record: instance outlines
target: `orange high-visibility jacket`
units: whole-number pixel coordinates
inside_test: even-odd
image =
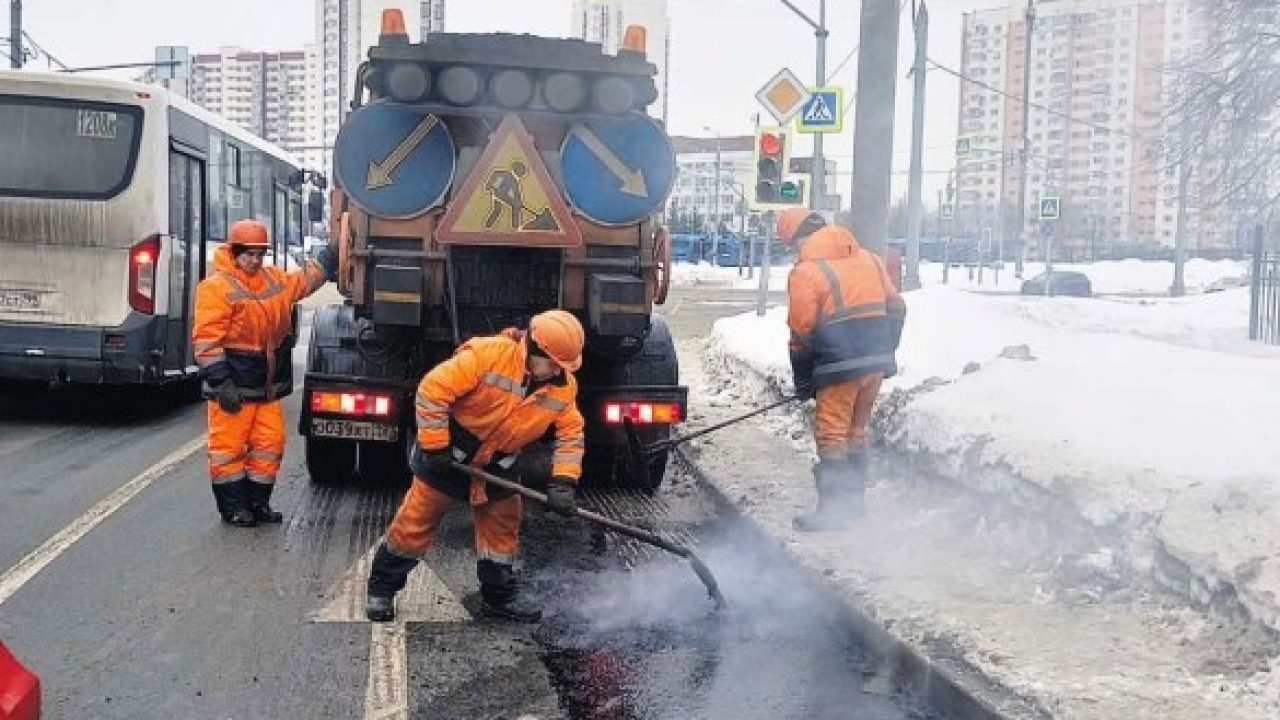
[[[242,399],[253,401],[282,397],[292,391],[291,369],[288,362],[277,362],[277,358],[288,352],[284,345],[292,330],[292,311],[295,304],[319,288],[329,279],[326,270],[313,259],[304,268],[286,273],[277,267],[265,266],[252,277],[238,268],[228,246],[224,244],[214,252],[214,273],[200,283],[197,289],[193,337],[194,353],[207,396],[212,396],[213,388],[230,378],[241,391]]]
[[[552,476],[577,481],[581,476],[585,446],[583,418],[576,405],[577,381],[568,371],[528,394],[525,333],[509,328],[498,335],[472,339],[460,347],[452,358],[436,366],[421,380],[416,397],[416,413],[419,445],[424,451],[443,450],[459,439],[450,437],[450,418],[480,442],[479,447],[468,460],[472,466],[483,467],[498,457],[515,455],[524,447],[538,440],[554,425],[554,453],[552,459]]]
[[[790,343],[793,365],[798,379],[809,380],[818,388],[856,377],[877,372],[894,373],[896,369],[893,356],[906,306],[878,256],[862,249],[848,230],[838,226],[825,226],[803,240],[797,262],[788,279]]]

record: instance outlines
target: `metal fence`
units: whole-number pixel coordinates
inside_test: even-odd
[[[1267,249],[1262,229],[1258,228],[1255,233],[1252,263],[1252,273],[1250,319],[1250,339],[1280,345],[1280,252]]]

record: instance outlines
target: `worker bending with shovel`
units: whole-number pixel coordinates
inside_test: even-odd
[[[814,469],[818,498],[816,511],[796,518],[793,527],[803,532],[839,530],[864,513],[864,498],[868,475],[868,428],[882,380],[896,372],[895,354],[906,313],[905,304],[877,255],[862,249],[848,230],[827,224],[820,214],[796,207],[780,214],[776,228],[781,242],[798,247],[798,259],[788,278],[790,353],[797,396],[802,399],[817,398],[814,427],[819,462]]]
[[[462,345],[452,358],[436,366],[421,380],[416,397],[417,442],[411,456],[412,484],[374,557],[367,588],[366,615],[374,622],[394,620],[394,595],[404,587],[409,574],[429,547],[444,516],[455,502],[467,502],[473,510],[482,614],[522,622],[539,622],[542,612],[520,594],[514,570],[522,512],[521,495],[475,480],[453,466],[454,461],[509,480],[518,480],[517,459],[522,449],[554,429],[551,479],[546,490],[550,509],[571,516],[576,508],[576,485],[580,477],[584,452],[584,421],[576,405],[577,382],[572,374],[581,366],[585,334],[580,322],[568,312],[553,309],[533,317],[526,332],[508,328],[497,335],[473,339]]]

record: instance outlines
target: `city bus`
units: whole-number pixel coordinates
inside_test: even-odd
[[[161,88],[129,82],[20,71],[0,71],[0,381],[126,385],[160,385],[195,379],[197,371],[190,342],[196,284],[212,269],[212,252],[234,221],[254,217],[272,228],[274,262],[289,265],[289,246],[302,244],[301,168],[286,152]]]

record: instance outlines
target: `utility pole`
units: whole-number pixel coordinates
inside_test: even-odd
[[[899,24],[899,8],[896,0],[863,0],[860,13],[860,37],[852,184],[852,224],[855,235],[862,246],[871,252],[882,255],[886,252],[891,184]]]
[[[1174,262],[1174,277],[1170,290],[1171,297],[1183,297],[1186,293],[1184,274],[1187,250],[1188,197],[1191,174],[1190,164],[1187,157],[1189,150],[1186,143],[1188,133],[1183,129],[1183,143],[1180,149],[1177,219],[1177,225],[1175,233]]]
[[[713,214],[712,264],[718,266],[718,248],[720,237],[720,223],[721,215],[720,211],[721,187],[721,136],[719,132],[712,130],[716,135],[714,181]],[[703,128],[709,130],[711,128]]]
[[[10,0],[11,15],[9,45],[9,52],[12,69],[22,69],[24,56],[22,37],[22,0]]]
[[[908,200],[907,263],[905,289],[914,290],[922,287],[919,273],[920,255],[920,238],[923,221],[922,187],[923,171],[922,165],[928,41],[928,7],[922,2],[914,20],[915,34],[915,61],[912,69],[914,85],[912,138]]]
[[[816,23],[789,0],[782,0],[783,4],[794,12],[813,28],[816,40],[816,82],[819,87],[826,85],[826,45],[829,34],[826,25],[826,0],[819,0],[819,18]],[[810,208],[816,211],[825,212],[824,202],[826,197],[825,182],[824,133],[815,133],[813,141],[813,164],[811,168],[811,177]]]
[[[1030,148],[1030,88],[1032,57],[1032,44],[1035,21],[1034,0],[1027,0],[1027,7],[1025,16],[1024,65],[1022,83],[1022,129],[1019,179],[1021,188],[1018,211],[1018,236],[1022,242],[1022,251],[1024,255],[1029,244],[1026,229],[1027,223],[1028,175]]]

